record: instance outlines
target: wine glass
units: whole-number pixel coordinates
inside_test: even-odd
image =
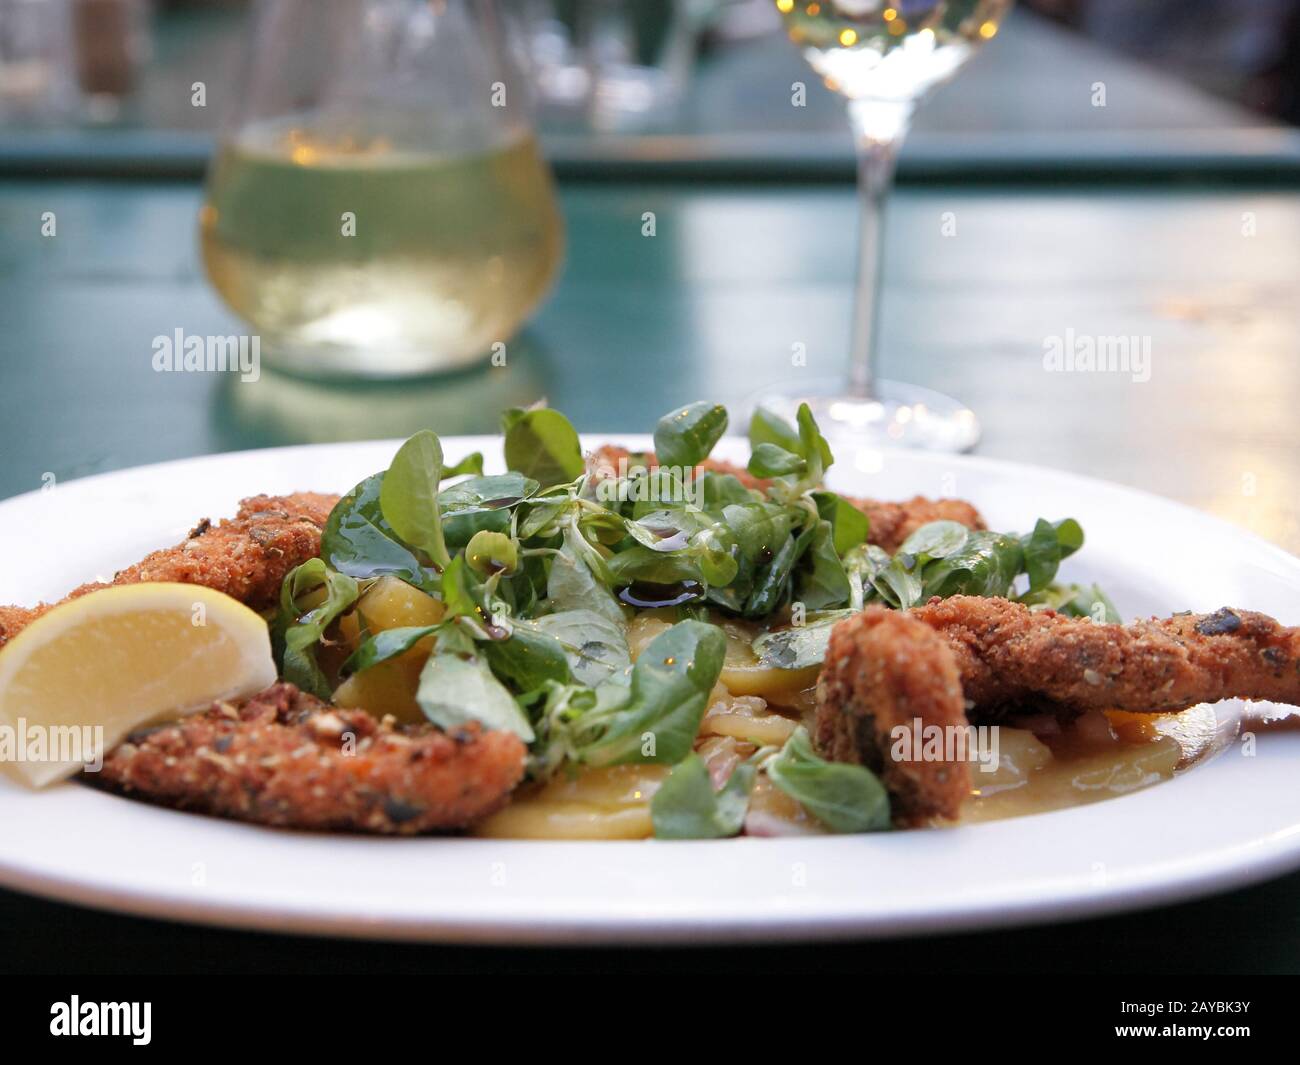
[[[1014,0],[775,0],[790,36],[828,87],[846,97],[858,153],[861,212],[859,255],[848,381],[810,382],[801,394],[763,395],[758,404],[788,417],[800,402],[808,402],[825,432],[859,443],[889,444],[941,451],[965,451],[977,442],[980,428],[974,413],[957,400],[926,388],[875,378],[883,204],[894,174],[896,157],[916,106],[930,89],[951,77],[982,43],[994,37]]]

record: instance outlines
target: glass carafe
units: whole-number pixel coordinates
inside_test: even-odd
[[[236,113],[229,117],[210,171],[201,221],[202,252],[208,276],[226,303],[257,330],[267,364],[301,372],[389,377],[454,369],[499,351],[546,294],[563,254],[563,234],[551,177],[531,129],[526,81],[513,70],[504,28],[492,0],[259,0],[254,9],[250,50]]]

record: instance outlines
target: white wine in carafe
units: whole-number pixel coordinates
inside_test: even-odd
[[[519,133],[502,143],[459,156],[394,149],[382,136],[360,143],[348,137],[313,135],[309,128],[283,123],[272,126],[249,126],[222,149],[213,166],[201,219],[202,252],[210,279],[229,306],[258,329],[270,357],[285,365],[386,377],[462,366],[489,353],[495,343],[507,341],[545,294],[562,256],[563,238],[550,175],[531,134]]]

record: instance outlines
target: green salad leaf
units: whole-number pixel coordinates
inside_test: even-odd
[[[797,488],[807,488],[820,486],[826,471],[834,463],[830,447],[820,431],[808,404],[804,403],[798,408],[795,428],[791,426],[778,416],[759,406],[752,415],[749,430],[751,449],[749,472],[763,478],[798,477]]]
[[[965,546],[969,539],[970,529],[959,522],[948,520],[940,520],[923,525],[915,531],[902,543],[897,553],[914,557],[923,563],[932,559],[945,558],[958,552]]]
[[[450,731],[471,723],[478,723],[485,730],[499,729],[513,732],[526,742],[533,742],[535,733],[525,714],[509,691],[493,672],[487,659],[477,651],[473,643],[453,631],[445,631],[421,673],[415,700],[427,718],[440,728]]]
[[[817,611],[846,606],[849,602],[852,591],[849,579],[839,554],[835,549],[833,527],[829,521],[819,520],[815,526],[803,568],[797,573],[793,595],[795,600],[804,604],[808,611]]]
[[[480,529],[470,540],[465,547],[464,557],[470,568],[481,575],[488,576],[495,574],[509,574],[517,569],[519,562],[518,548],[515,541],[503,533]]]
[[[761,635],[753,641],[752,647],[761,665],[772,668],[795,670],[808,668],[820,664],[824,661],[832,630],[836,624],[855,613],[850,608],[807,619],[803,625],[771,631]]]
[[[753,589],[746,601],[742,612],[744,617],[756,619],[768,616],[790,598],[794,569],[811,545],[816,534],[816,525],[809,525],[795,537],[785,539],[769,562],[756,573]]]
[[[698,490],[698,504],[706,513],[715,514],[721,511],[726,505],[751,503],[761,501],[762,494],[746,487],[742,481],[734,475],[705,470],[698,476],[696,483]]]
[[[888,793],[874,773],[862,766],[838,762],[829,762],[814,754],[808,732],[802,726],[794,732],[780,753],[765,766],[772,783],[799,802],[831,830],[838,833],[857,833],[879,831],[890,826],[890,807]]]
[[[770,444],[792,454],[801,455],[803,446],[800,434],[781,418],[761,406],[754,409],[749,426],[749,439],[752,451],[764,444]]]
[[[690,597],[695,598],[704,595],[704,577],[698,561],[689,555],[678,553],[662,553],[640,545],[634,545],[620,552],[609,562],[609,571],[616,586],[625,587],[637,582],[663,586],[667,586],[693,581],[699,586]]]
[[[743,826],[758,768],[747,762],[736,767],[721,789],[715,793],[707,766],[699,754],[691,753],[675,766],[654,795],[651,802],[651,814],[656,838],[681,840],[726,838],[737,835]]]
[[[1023,547],[1016,537],[989,531],[971,530],[961,548],[937,560],[924,574],[924,592],[926,596],[937,595],[946,598],[954,595],[1005,596],[1010,592],[1014,580],[1021,571],[1024,563]]]
[[[1023,568],[1029,580],[1029,590],[1033,592],[1044,588],[1052,582],[1062,560],[1075,552],[1082,546],[1084,538],[1082,530],[1078,523],[1071,518],[1052,523],[1040,518],[1032,532],[1020,539],[1024,557]]]
[[[364,480],[343,497],[330,513],[322,533],[321,557],[329,568],[357,579],[393,576],[425,591],[432,591],[439,586],[440,578],[436,572],[425,566],[412,548],[403,543],[396,532],[383,517],[380,500],[385,473],[378,473]]]
[[[571,681],[572,676],[565,649],[555,637],[540,629],[516,624],[507,640],[487,642],[482,645],[492,670],[496,676],[509,682],[522,694],[536,690],[550,682],[563,684]]]
[[[606,615],[590,609],[573,609],[539,617],[531,622],[516,622],[516,634],[521,625],[531,625],[557,642],[565,654],[572,676],[577,682],[593,688],[607,680],[624,674],[631,668],[625,625],[622,621],[614,622]]]
[[[279,610],[271,626],[273,649],[279,662],[283,679],[321,699],[328,700],[331,696],[330,684],[316,661],[315,650],[329,625],[357,601],[358,585],[349,575],[330,570],[322,559],[316,557],[298,566],[287,575],[281,589]],[[313,606],[303,602],[314,599]]]
[[[816,491],[811,495],[821,518],[830,522],[833,530],[833,543],[836,553],[842,558],[849,552],[863,544],[867,539],[870,527],[867,515],[844,498],[831,491]]]
[[[451,552],[464,547],[475,534],[482,531],[504,533],[510,531],[514,509],[538,491],[538,483],[517,473],[474,477],[441,489],[439,500],[445,542]]]
[[[626,628],[626,618],[622,608],[607,584],[597,578],[588,561],[589,555],[581,544],[581,534],[569,528],[564,535],[563,545],[552,560],[546,587],[546,606],[554,612],[581,609],[592,610],[622,628]]]
[[[580,721],[578,758],[587,764],[600,766],[637,762],[676,764],[691,751],[709,696],[720,675],[726,651],[726,638],[718,627],[696,621],[682,621],[663,632],[648,645],[634,664],[624,700],[613,707],[585,715]]]
[[[747,469],[750,473],[759,478],[771,478],[804,473],[808,466],[807,460],[798,454],[771,443],[763,442],[753,448]]]
[[[921,576],[908,556],[899,555],[887,560],[881,560],[882,553],[868,551],[865,556],[869,565],[874,566],[869,579],[878,596],[888,605],[901,609],[909,609],[926,598],[926,589]]]
[[[468,474],[480,476],[484,473],[484,462],[483,455],[477,451],[468,455],[459,462],[449,467],[445,467],[441,473],[444,480]]]
[[[1034,608],[1051,608],[1069,617],[1089,618],[1095,622],[1115,624],[1121,623],[1123,619],[1111,600],[1098,585],[1058,584],[1054,583],[1035,591],[1030,591],[1018,598],[1019,602]]]
[[[492,600],[492,582],[481,580],[468,563],[464,554],[459,554],[443,572],[442,597],[448,619],[464,619],[467,632],[482,640],[503,640],[509,637],[509,630],[498,623]]]
[[[414,647],[420,640],[437,632],[441,625],[413,626],[392,628],[374,634],[365,639],[345,661],[340,670],[340,674],[345,677],[364,671],[400,655]]]
[[[425,430],[415,434],[401,446],[384,477],[380,490],[380,506],[384,519],[403,541],[425,552],[440,570],[451,562],[443,536],[439,503],[439,488],[443,473],[443,457],[439,439],[433,432]]]
[[[584,464],[578,434],[565,416],[550,408],[536,408],[525,411],[509,411],[503,418],[505,458],[509,469],[535,480],[544,488],[574,480],[583,474]]]
[[[682,468],[696,466],[706,458],[726,430],[729,418],[724,406],[703,402],[696,402],[669,413],[659,420],[654,433],[654,442],[657,461],[661,466]]]
[[[801,452],[807,461],[809,480],[814,484],[820,484],[824,473],[834,462],[833,455],[828,443],[821,433],[808,404],[802,403],[797,412],[797,424],[801,447]]]

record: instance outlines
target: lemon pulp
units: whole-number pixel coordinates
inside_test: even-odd
[[[175,583],[145,583],[109,587],[59,605],[24,629],[0,651],[0,770],[37,787],[73,774],[142,726],[205,708],[214,701],[247,696],[276,681],[267,625],[258,614],[231,597],[204,587]]]

